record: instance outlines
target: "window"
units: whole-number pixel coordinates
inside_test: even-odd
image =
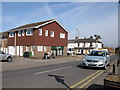
[[[43,46],[38,46],[38,51],[43,51]]]
[[[18,36],[21,36],[21,31],[18,31]]]
[[[45,45],[44,47],[44,51],[47,51],[47,47]]]
[[[51,37],[54,37],[54,31],[51,31]]]
[[[60,38],[65,38],[65,34],[64,33],[60,33]]]
[[[14,32],[9,32],[9,37],[14,37]]]
[[[42,29],[39,29],[39,35],[42,35]]]
[[[32,35],[33,33],[33,29],[30,29],[26,30],[26,35],[29,36],[27,35]]]
[[[26,35],[25,34],[24,30],[22,30],[22,36]]]
[[[45,30],[45,36],[48,36],[48,30]]]

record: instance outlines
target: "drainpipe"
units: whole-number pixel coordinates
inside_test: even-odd
[[[14,41],[15,53],[15,57],[17,55],[16,52],[16,31],[15,34]]]

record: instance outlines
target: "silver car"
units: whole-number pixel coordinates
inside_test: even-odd
[[[4,52],[0,51],[0,60],[5,60],[9,62],[12,62],[13,60],[13,56],[9,54],[5,54]]]
[[[106,69],[107,65],[110,65],[110,61],[111,61],[109,52],[100,50],[95,50],[91,51],[88,55],[86,55],[83,60],[83,65],[89,67],[101,67],[105,69]]]

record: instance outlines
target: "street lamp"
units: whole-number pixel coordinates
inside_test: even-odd
[[[78,36],[77,34],[79,40],[79,31],[80,30],[76,29],[78,32]]]

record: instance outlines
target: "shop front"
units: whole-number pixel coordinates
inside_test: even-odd
[[[55,56],[63,56],[64,52],[63,54],[64,50],[64,47],[62,46],[51,46],[51,50],[53,54],[54,53]]]

